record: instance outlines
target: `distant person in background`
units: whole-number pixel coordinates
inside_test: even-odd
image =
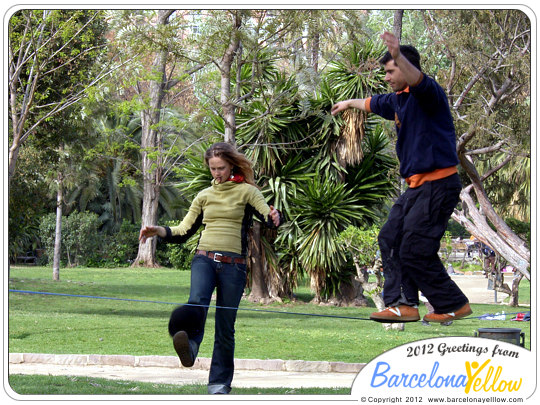
[[[496,255],[494,251],[487,245],[483,243],[482,242],[481,249],[482,253],[484,256],[484,271],[485,277],[488,277],[488,274],[492,274],[495,270]]]

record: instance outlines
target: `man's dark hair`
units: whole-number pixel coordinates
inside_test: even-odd
[[[420,59],[420,55],[416,48],[410,45],[400,45],[400,51],[405,58],[414,66],[421,71]],[[379,61],[383,65],[384,65],[393,59],[389,51],[387,51]]]

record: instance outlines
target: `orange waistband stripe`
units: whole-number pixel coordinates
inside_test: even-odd
[[[416,174],[405,179],[408,184],[410,188],[415,188],[421,186],[424,182],[438,180],[443,178],[448,177],[456,173],[457,173],[457,166],[450,167],[441,169],[437,169],[431,172],[426,173]]]

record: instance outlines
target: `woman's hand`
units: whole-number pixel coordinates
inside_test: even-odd
[[[147,227],[142,228],[140,232],[139,239],[143,243],[145,243],[148,238],[152,237],[157,235],[161,237],[165,237],[166,236],[166,232],[164,227],[158,226],[145,226]]]
[[[270,212],[269,214],[275,226],[278,227],[280,224],[280,212],[277,210],[271,205],[270,206]]]

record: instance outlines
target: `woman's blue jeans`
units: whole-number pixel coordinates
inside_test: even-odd
[[[194,255],[191,266],[191,283],[189,304],[209,306],[214,289],[216,289],[215,334],[214,346],[209,376],[208,393],[226,393],[230,392],[234,371],[234,357],[235,341],[234,337],[235,331],[234,327],[238,306],[242,297],[246,283],[246,265],[221,263],[202,255]],[[199,346],[203,339],[204,331],[192,338]],[[233,253],[217,252],[229,256],[242,257]]]

